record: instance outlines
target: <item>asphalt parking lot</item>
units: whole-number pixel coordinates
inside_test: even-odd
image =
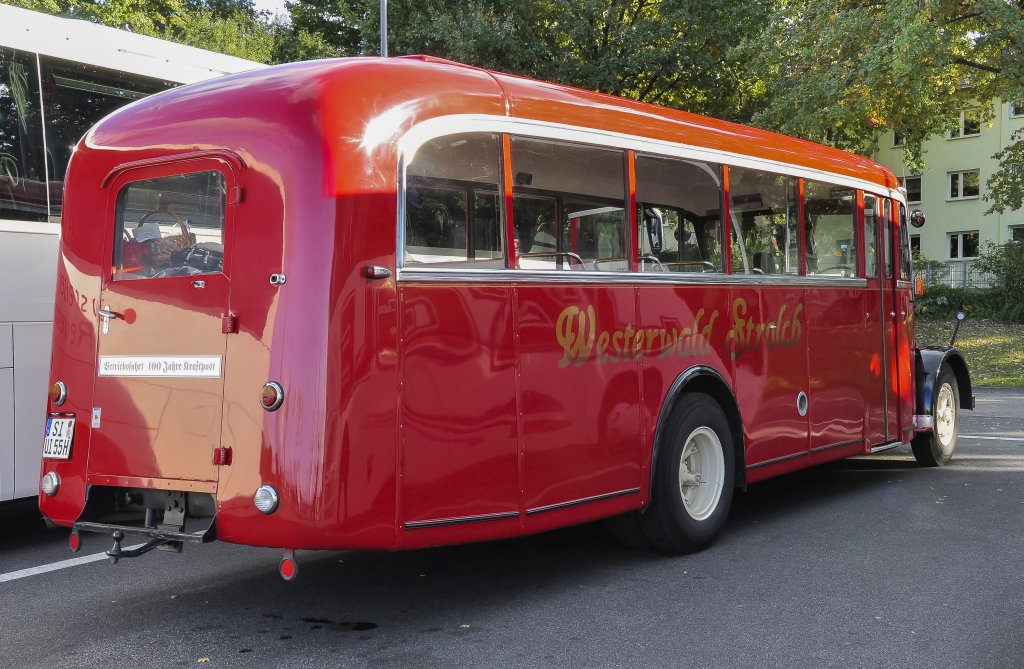
[[[518,540],[395,554],[304,553],[298,581],[285,583],[275,573],[279,552],[221,544],[186,548],[182,555],[158,552],[111,566],[100,555],[110,540],[91,535],[78,555],[66,551],[66,529],[48,530],[21,516],[0,521],[0,666],[12,667],[777,667],[1021,667],[1024,650],[1024,389],[977,389],[978,410],[964,413],[961,440],[954,462],[942,469],[919,469],[907,449],[842,462],[755,485],[738,499],[727,531],[711,549],[693,556],[669,557],[619,547],[596,524]],[[66,559],[92,556],[94,561],[60,565]]]

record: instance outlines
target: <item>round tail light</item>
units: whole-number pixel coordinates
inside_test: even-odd
[[[277,509],[279,502],[279,497],[277,491],[270,485],[264,483],[256,492],[254,496],[254,504],[259,511],[265,514],[271,514]]]
[[[261,398],[261,406],[267,411],[276,411],[282,404],[284,400],[284,391],[281,385],[272,381],[265,384],[262,389]]]
[[[61,381],[57,381],[49,388],[49,400],[56,406],[62,406],[65,402],[67,398],[67,389],[65,384]]]
[[[51,497],[55,495],[58,491],[60,486],[60,476],[55,472],[52,471],[43,476],[40,486],[43,493]]]

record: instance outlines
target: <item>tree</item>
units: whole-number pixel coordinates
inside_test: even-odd
[[[256,11],[251,0],[10,0],[11,4],[46,13],[90,21],[125,30],[260,62],[273,62],[279,50],[278,43],[289,40],[299,43],[303,40],[317,42],[306,35],[295,34],[290,27],[265,14]]]
[[[753,94],[744,62],[738,59],[733,47],[762,25],[772,4],[750,0],[727,0],[711,3],[700,0],[392,0],[389,4],[389,54],[429,54],[483,67],[548,80],[737,120],[747,119],[759,97]],[[375,0],[300,0],[288,4],[295,28],[321,34],[342,55],[375,55],[379,44],[379,2]]]
[[[750,58],[761,57],[754,71],[767,85],[765,107],[753,117],[755,124],[868,155],[872,154],[882,130],[889,129],[903,135],[909,166],[923,167],[922,144],[928,136],[954,128],[962,109],[981,107],[984,121],[993,118],[992,99],[1024,99],[1024,0],[787,0],[773,14],[764,33],[743,47]],[[1020,207],[1023,174],[1013,174],[1008,166],[1024,152],[1024,134],[1017,134],[1014,146],[1003,154],[1000,173],[988,182],[994,210]]]

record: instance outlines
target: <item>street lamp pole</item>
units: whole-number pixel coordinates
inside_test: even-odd
[[[380,41],[380,54],[383,58],[388,56],[387,35],[387,0],[381,0],[380,7],[380,24],[381,28]]]

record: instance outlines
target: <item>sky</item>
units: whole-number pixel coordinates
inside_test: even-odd
[[[254,5],[257,10],[268,10],[275,14],[286,14],[284,3],[285,0],[254,0]]]

